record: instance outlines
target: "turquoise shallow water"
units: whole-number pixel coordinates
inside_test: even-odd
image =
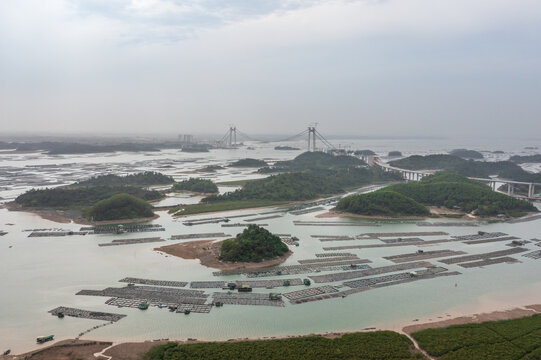
[[[144,340],[162,338],[194,338],[210,340],[225,340],[230,338],[283,336],[331,331],[353,331],[371,327],[395,329],[417,318],[423,321],[460,313],[468,313],[540,302],[541,282],[538,277],[541,261],[515,256],[522,263],[493,265],[482,268],[464,269],[452,264],[445,267],[464,273],[459,276],[437,278],[368,291],[343,298],[287,306],[283,308],[259,306],[226,306],[214,309],[208,314],[192,314],[188,316],[170,313],[164,309],[151,308],[146,311],[104,305],[106,298],[74,295],[81,289],[100,289],[110,286],[123,286],[117,281],[127,276],[166,280],[217,280],[211,270],[200,265],[197,260],[186,260],[164,255],[152,250],[157,244],[144,244],[110,247],[97,247],[98,243],[118,238],[135,238],[159,235],[164,238],[183,233],[224,232],[234,235],[239,228],[222,228],[218,223],[188,227],[164,212],[154,222],[167,228],[163,233],[30,238],[22,230],[32,228],[57,228],[78,230],[80,225],[55,223],[31,214],[0,209],[0,229],[9,232],[0,238],[0,349],[9,348],[16,353],[35,347],[35,337],[53,333],[57,339],[70,338],[102,322],[68,317],[59,320],[46,312],[60,305],[129,315],[117,323],[94,330],[82,338],[116,340]],[[356,235],[365,232],[448,231],[451,235],[470,234],[479,231],[501,231],[524,239],[541,238],[541,220],[516,224],[493,224],[480,227],[420,227],[414,224],[388,224],[378,227],[295,226],[292,220],[314,220],[315,213],[297,216],[289,215],[264,221],[273,233],[292,233],[301,239],[301,244],[284,265],[296,264],[297,260],[311,258],[325,246],[354,244],[350,242],[321,243],[310,234]],[[383,256],[415,252],[416,246],[388,248],[348,250],[373,261],[372,266],[391,265]],[[166,171],[178,178],[193,176],[184,173],[213,162],[223,162],[232,154],[224,153],[201,155],[197,163],[177,163]],[[471,254],[506,249],[505,242],[471,245],[458,242],[438,244],[426,249],[445,249],[462,250]],[[142,155],[121,154],[116,157],[93,159],[93,163],[109,160],[120,167],[145,159]],[[251,169],[229,170],[215,176],[224,180],[255,176]],[[37,162],[74,162],[82,159],[39,159],[32,160],[9,160],[12,166]],[[273,159],[290,157],[294,155],[263,150],[255,150],[255,157]],[[20,193],[25,187],[3,189],[2,196]],[[156,169],[145,162],[134,170]],[[262,212],[267,210],[245,210],[234,214]],[[527,244],[529,250],[541,249],[533,244]],[[172,157],[174,153],[164,153],[159,158]],[[51,178],[58,177],[53,171]],[[246,157],[241,152],[237,157]],[[158,245],[174,243],[169,241]]]

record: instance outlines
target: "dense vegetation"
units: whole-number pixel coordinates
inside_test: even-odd
[[[233,167],[255,167],[259,168],[260,167],[264,167],[268,165],[265,161],[257,159],[249,158],[244,158],[246,159],[241,159],[232,163],[230,166]]]
[[[351,195],[340,200],[336,207],[337,210],[356,214],[374,216],[424,216],[429,215],[429,210],[423,205],[406,196],[393,191],[388,191],[384,190],[371,193]]]
[[[541,161],[541,154],[534,154],[536,155],[531,155],[521,156],[517,155],[513,156],[510,157],[510,161],[520,164],[523,163],[540,163]]]
[[[173,186],[173,190],[183,190],[202,193],[218,193],[218,187],[211,180],[198,178],[190,178],[190,179],[175,183]]]
[[[363,161],[355,157],[343,155],[334,156],[334,155],[321,152],[306,152],[299,155],[292,160],[286,161],[279,161],[275,163],[273,167],[269,167],[260,169],[259,172],[263,173],[282,172],[303,171],[309,169],[319,169],[323,168],[325,169],[341,167],[351,167],[365,165]]]
[[[483,154],[479,152],[474,150],[462,149],[455,149],[450,152],[450,154],[461,158],[468,159],[484,159]]]
[[[342,193],[348,188],[358,187],[376,182],[395,180],[399,180],[400,176],[394,172],[386,173],[374,168],[345,167],[347,168],[309,170],[302,172],[280,174],[261,179],[248,182],[241,189],[221,195],[216,195],[205,198],[203,201],[209,203],[221,201],[258,200],[291,201],[308,200],[323,196]]]
[[[392,185],[372,193],[356,195],[344,198],[338,205],[338,210],[367,215],[393,215],[397,216],[412,215],[422,215],[424,206],[444,206],[451,209],[457,209],[467,212],[474,212],[478,215],[489,216],[504,214],[511,216],[522,216],[525,212],[538,211],[531,203],[492,191],[486,184],[465,178],[455,173],[448,173],[442,172],[423,178],[421,181]]]
[[[88,187],[42,189],[40,190],[33,189],[17,197],[15,202],[25,207],[44,208],[59,208],[82,207],[93,205],[99,201],[109,198],[116,194],[125,193],[144,200],[155,200],[161,198],[162,194],[156,191],[150,191],[138,187],[128,186],[87,186]]]
[[[399,151],[390,151],[388,154],[389,157],[398,157],[402,156],[402,153]]]
[[[519,319],[451,326],[446,328],[423,330],[412,334],[420,347],[424,349],[431,355],[436,356],[441,360],[521,360],[541,360],[541,315],[532,315],[534,316]]]
[[[219,165],[208,165],[204,167],[199,171],[206,172],[215,172],[216,170],[220,170],[225,168]]]
[[[369,332],[346,334],[334,339],[315,336],[269,340],[230,342],[222,342],[200,343],[180,345],[175,343],[170,343],[153,347],[145,356],[144,360],[174,360],[197,359],[220,360],[252,360],[256,359],[275,360],[295,360],[299,359],[340,360],[348,359],[371,360],[406,360],[423,359],[422,355],[418,354],[414,355],[410,350],[412,346],[411,342],[406,336],[390,331]]]
[[[524,170],[518,165],[510,161],[490,162],[467,160],[452,155],[440,154],[423,156],[417,155],[389,162],[390,165],[395,167],[414,170],[429,169],[434,169],[446,171],[455,172],[461,175],[471,177],[487,178],[493,175],[496,175],[501,178],[519,181],[532,182],[541,182],[541,173],[533,174]]]
[[[87,217],[94,221],[113,220],[121,220],[128,219],[145,218],[154,216],[151,205],[147,202],[131,195],[123,193],[121,194],[117,194],[107,199],[97,202],[94,206],[90,208],[87,214]]]
[[[260,262],[264,260],[272,259],[283,255],[289,251],[288,247],[281,240],[278,236],[274,235],[262,227],[251,224],[233,239],[227,239],[222,242],[220,260],[240,262]]]
[[[125,176],[120,176],[112,174],[96,176],[84,181],[81,181],[75,184],[79,186],[90,186],[113,185],[122,185],[145,186],[166,184],[170,184],[174,182],[173,178],[157,172],[147,172],[132,174]]]

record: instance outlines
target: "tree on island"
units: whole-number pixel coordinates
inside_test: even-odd
[[[218,193],[218,189],[215,183],[214,184],[211,180],[198,178],[190,178],[190,179],[175,183],[173,186],[173,190],[183,190],[202,193]]]
[[[141,218],[146,218],[154,216],[151,205],[145,201],[128,194],[117,194],[107,199],[97,202],[88,212],[88,217],[94,221],[113,220],[119,220]]]
[[[283,255],[289,251],[288,247],[281,240],[278,236],[274,235],[264,228],[251,224],[234,238],[222,241],[220,260],[240,262],[258,262],[275,258]]]

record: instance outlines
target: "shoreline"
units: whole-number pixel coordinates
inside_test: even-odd
[[[426,329],[447,327],[449,326],[490,321],[508,320],[526,317],[541,313],[541,303],[519,306],[511,306],[492,311],[469,314],[458,314],[445,320],[417,323],[410,321],[404,326],[390,327],[386,326],[361,329],[354,331],[340,331],[320,332],[297,335],[246,337],[223,340],[185,339],[162,339],[139,341],[113,341],[104,339],[100,340],[86,340],[62,339],[46,347],[31,350],[15,355],[0,356],[0,359],[8,359],[12,360],[38,353],[54,352],[48,357],[45,353],[43,359],[55,359],[58,354],[54,351],[62,348],[67,351],[80,350],[91,346],[81,345],[93,343],[102,346],[101,349],[87,349],[87,355],[98,353],[115,360],[134,359],[143,356],[151,347],[171,342],[182,344],[228,342],[257,341],[307,337],[312,336],[319,336],[327,338],[336,338],[350,333],[381,331],[392,331],[410,336],[414,332]]]
[[[195,241],[185,242],[154,248],[154,251],[165,253],[179,258],[193,260],[198,259],[203,266],[224,271],[250,269],[256,269],[275,266],[284,262],[294,253],[290,250],[278,258],[257,262],[231,262],[218,260],[221,244],[225,240],[197,240]]]

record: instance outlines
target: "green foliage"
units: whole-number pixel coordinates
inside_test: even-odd
[[[415,170],[430,169],[454,172],[464,176],[472,177],[487,178],[493,175],[496,175],[501,178],[509,179],[518,181],[537,182],[541,182],[541,173],[533,174],[525,171],[518,165],[510,161],[490,162],[467,160],[451,155],[437,154],[424,156],[416,155],[401,159],[389,162],[390,165],[399,168]]]
[[[190,178],[190,179],[175,183],[173,186],[173,190],[183,190],[202,193],[218,193],[218,187],[211,180],[198,178]]]
[[[234,167],[257,167],[257,168],[266,166],[268,165],[265,161],[257,159],[249,158],[244,158],[246,159],[241,159],[233,163],[229,166]]]
[[[401,179],[399,175],[391,172],[387,173],[374,168],[343,167],[334,169],[312,169],[301,172],[280,174],[261,179],[248,182],[242,188],[235,191],[221,195],[215,195],[206,198],[202,201],[210,203],[221,201],[258,200],[291,201],[308,200],[327,195],[343,193],[346,188],[357,187],[380,181],[396,180]]]
[[[264,260],[272,259],[283,255],[289,251],[288,247],[281,240],[278,236],[274,235],[262,227],[251,224],[233,239],[227,239],[222,242],[220,259],[228,261],[247,262],[260,262]]]
[[[536,155],[518,156],[520,155],[511,156],[509,160],[511,161],[519,164],[524,163],[541,163],[541,154],[534,154]]]
[[[534,212],[538,210],[531,203],[492,191],[487,185],[464,177],[454,173],[441,172],[424,178],[420,181],[392,185],[372,193],[349,196],[341,200],[337,206],[338,210],[367,215],[397,216],[412,215],[426,215],[426,208],[422,205],[431,206],[444,206],[451,209],[460,209],[466,212],[474,212],[479,215],[488,216],[500,214],[505,214],[509,216],[519,216],[526,212]]]
[[[132,186],[83,186],[74,188],[61,188],[43,189],[39,190],[33,189],[23,194],[16,198],[15,202],[25,207],[44,208],[59,208],[82,207],[93,205],[99,201],[109,198],[120,193],[124,193],[146,200],[155,200],[162,197],[161,193]]]
[[[219,170],[224,169],[224,167],[217,165],[208,165],[204,167],[199,171],[206,172],[216,172],[214,171]]]
[[[366,194],[351,195],[341,199],[337,205],[336,209],[342,211],[357,214],[373,216],[424,216],[429,215],[429,210],[423,205],[410,198],[395,192],[384,190]]]
[[[440,173],[424,178],[419,182],[411,182],[389,186],[387,190],[394,191],[399,193],[425,205],[438,206],[444,206],[448,208],[458,208],[467,212],[475,211],[476,214],[485,216],[496,215],[502,213],[511,216],[517,216],[524,212],[533,211],[538,211],[531,203],[492,191],[487,185],[450,173]]]
[[[455,149],[450,152],[450,154],[461,158],[468,159],[484,159],[483,154],[479,152],[474,150],[462,149]]]
[[[151,205],[145,201],[128,194],[123,193],[121,194],[117,194],[107,199],[99,201],[88,212],[88,217],[95,221],[129,219],[150,217],[154,216]]]
[[[409,360],[424,358],[419,354],[414,356],[410,350],[411,342],[406,336],[389,331],[371,332],[347,334],[335,339],[313,336],[272,340],[267,340],[232,342],[201,343],[180,345],[175,343],[170,343],[153,347],[145,356],[144,360],[181,360],[188,359],[223,360],[252,360],[256,359],[275,360],[317,359],[326,360],[341,360],[348,359],[371,360]]]
[[[188,215],[201,213],[214,212],[242,209],[262,207],[268,206],[279,205],[286,203],[285,201],[257,200],[247,200],[245,201],[223,201],[212,203],[205,203],[189,205],[186,205],[184,209],[176,213],[175,215]]]
[[[132,174],[125,176],[120,176],[112,174],[93,177],[87,180],[79,182],[73,185],[80,186],[87,186],[110,185],[122,185],[145,186],[166,184],[170,184],[174,182],[173,178],[162,174],[158,172],[148,172]]]
[[[540,359],[541,351],[541,315],[532,316],[518,319],[474,324],[459,325],[437,329],[428,329],[417,332],[412,335],[421,347],[429,353],[443,360],[466,360],[475,359],[498,360],[504,359],[511,360]]]
[[[259,169],[259,173],[283,172],[302,171],[309,169],[320,169],[322,168],[327,169],[339,167],[349,167],[365,165],[363,161],[355,157],[344,155],[340,155],[336,156],[322,152],[306,152],[299,155],[292,160],[286,161],[279,161],[275,163],[273,167]]]

